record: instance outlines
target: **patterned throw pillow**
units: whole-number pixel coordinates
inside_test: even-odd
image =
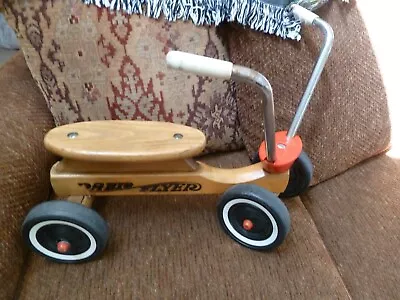
[[[192,75],[166,68],[165,56],[170,49],[179,50],[221,59],[229,59],[227,51],[216,33],[215,28],[197,27],[189,22],[181,22],[169,23],[163,20],[156,20],[84,5],[81,0],[12,0],[4,2],[8,23],[17,31],[26,60],[33,77],[40,88],[57,125],[89,120],[109,119],[153,120],[183,124],[203,130],[207,138],[207,152],[234,150],[243,147],[239,132],[234,86],[227,81]]]

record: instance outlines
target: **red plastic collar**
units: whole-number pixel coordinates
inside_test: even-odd
[[[267,157],[266,152],[265,141],[262,142],[259,149],[259,157],[263,164],[265,171],[272,173],[283,173],[289,170],[295,161],[301,153],[302,149],[302,142],[299,136],[296,136],[288,142],[287,139],[287,131],[281,131],[275,133],[276,147],[276,159],[273,163],[266,160]]]

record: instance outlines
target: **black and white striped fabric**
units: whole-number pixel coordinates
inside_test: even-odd
[[[290,3],[297,3],[313,11],[330,0],[81,0],[87,4],[93,4],[99,7],[105,7],[114,10],[121,10],[129,14],[140,14],[149,17],[158,19],[162,16],[167,20],[172,22],[177,20],[192,21],[196,26],[207,25],[218,25],[223,22],[236,22],[252,29],[270,34],[274,34],[285,39],[300,40],[301,23],[295,19],[290,10]],[[346,2],[349,0],[341,0]]]

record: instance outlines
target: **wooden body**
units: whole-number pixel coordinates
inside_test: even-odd
[[[202,152],[205,145],[205,136],[201,131],[186,126],[163,122],[123,121],[93,121],[66,125],[55,128],[48,133],[45,138],[45,145],[47,149],[64,158],[51,168],[51,183],[56,194],[61,197],[68,197],[73,201],[90,205],[93,196],[158,194],[216,194],[223,193],[229,186],[244,183],[254,183],[278,194],[284,191],[288,183],[289,173],[271,174],[264,171],[262,163],[235,169],[224,169],[212,167],[200,162],[193,161],[192,157]]]
[[[143,173],[166,172],[171,172],[172,169],[175,172],[189,172],[194,170],[199,166],[193,159],[176,160],[172,160],[154,163],[148,162],[127,163],[119,162],[99,162],[77,161],[68,159],[64,159],[58,163],[57,170],[64,173],[86,173],[90,174],[101,173],[118,173],[123,174],[128,173]]]
[[[178,171],[167,164],[168,170],[162,168],[162,162],[152,166],[155,163],[149,163],[149,169],[156,169],[158,164],[159,171],[147,172],[117,172],[113,169],[104,168],[104,171],[95,173],[89,169],[86,173],[84,170],[74,171],[72,167],[66,166],[68,162],[62,161],[55,164],[51,170],[51,182],[54,190],[57,195],[62,197],[86,195],[97,196],[122,195],[165,194],[218,194],[222,193],[230,186],[242,183],[253,183],[265,188],[274,193],[280,193],[284,191],[287,185],[289,177],[289,172],[278,174],[270,174],[264,171],[261,163],[256,164],[241,168],[233,169],[224,169],[212,167],[202,163],[198,162],[194,165],[185,161],[180,162],[180,165],[188,164],[188,170],[184,171]],[[101,168],[101,164],[96,164],[96,168]]]

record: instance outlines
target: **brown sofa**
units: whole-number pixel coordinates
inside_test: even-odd
[[[105,254],[101,259],[88,263],[76,265],[55,264],[27,251],[21,239],[20,226],[28,210],[40,201],[48,199],[50,191],[49,167],[56,160],[43,148],[42,139],[45,133],[54,126],[40,92],[32,79],[22,54],[19,53],[0,69],[0,121],[2,150],[0,156],[1,229],[0,234],[0,299],[149,299],[347,299],[397,299],[400,292],[398,285],[400,261],[397,254],[400,242],[398,237],[400,206],[397,198],[399,194],[400,162],[384,154],[363,163],[336,177],[313,187],[304,196],[286,200],[292,219],[292,229],[286,241],[277,251],[266,253],[249,250],[236,244],[220,230],[215,213],[216,197],[168,198],[161,197],[105,199],[97,200],[96,208],[111,225],[111,237]],[[243,152],[228,153],[204,157],[208,163],[221,166],[236,166],[248,163],[247,155]]]
[[[96,200],[95,207],[110,225],[111,235],[105,254],[97,261],[76,265],[55,264],[27,250],[21,238],[20,227],[28,211],[36,204],[51,197],[49,170],[56,158],[46,151],[43,145],[44,134],[54,126],[53,119],[22,55],[20,52],[0,69],[0,149],[0,299],[159,299],[399,299],[400,260],[398,255],[400,219],[399,189],[397,185],[400,180],[400,161],[384,153],[361,163],[345,172],[311,188],[301,197],[285,200],[292,219],[291,231],[282,246],[274,252],[257,252],[241,247],[222,232],[218,223],[215,206],[218,196],[185,198],[177,197],[111,198]],[[206,156],[202,159],[215,166],[235,167],[249,163],[247,152],[241,151]],[[380,49],[384,49],[385,39],[374,40]],[[380,55],[379,60],[386,67],[390,58]],[[380,26],[371,27],[372,36],[377,27],[385,29],[383,14]],[[388,95],[397,97],[398,93],[388,88]]]

